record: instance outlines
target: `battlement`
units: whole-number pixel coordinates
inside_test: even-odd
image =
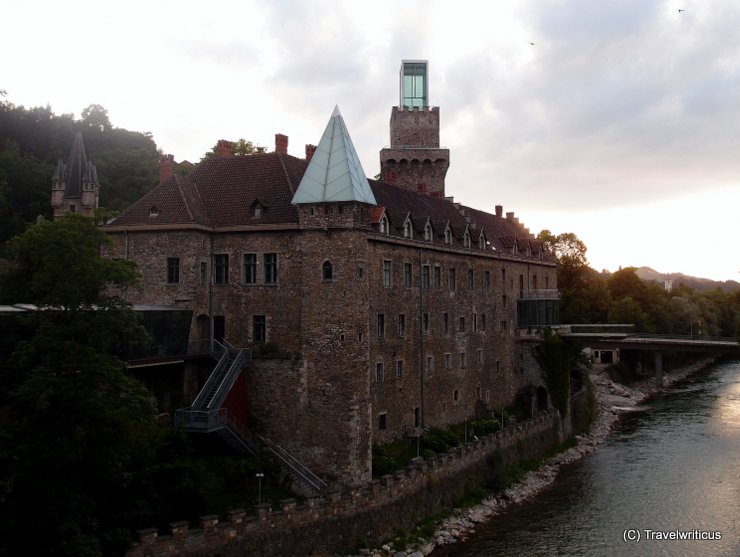
[[[317,550],[336,552],[364,537],[376,542],[394,535],[400,529],[409,527],[439,507],[453,504],[466,490],[473,470],[490,468],[488,463],[492,454],[499,452],[507,465],[521,458],[535,458],[557,442],[560,422],[556,414],[545,414],[472,441],[429,459],[418,458],[406,468],[351,488],[329,490],[325,495],[308,498],[301,505],[293,498],[280,501],[277,509],[268,504],[255,505],[255,516],[247,516],[247,511],[241,508],[228,511],[222,523],[216,515],[201,516],[195,529],[185,520],[169,523],[169,535],[160,536],[156,528],[138,529],[138,543],[127,553],[127,557],[169,556],[221,552],[231,554],[238,549],[240,555],[305,555]],[[429,490],[429,481],[434,481],[435,489]]]

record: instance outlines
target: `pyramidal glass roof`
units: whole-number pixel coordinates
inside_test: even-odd
[[[292,200],[293,204],[324,202],[357,201],[373,205],[377,204],[338,107],[335,107],[320,141]]]

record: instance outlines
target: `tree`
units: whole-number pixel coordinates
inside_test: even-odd
[[[10,240],[6,246],[6,255],[14,264],[0,279],[0,292],[6,303],[25,302],[62,308],[67,311],[76,311],[96,306],[121,308],[120,300],[104,291],[107,286],[124,287],[134,283],[138,276],[134,262],[108,259],[100,256],[100,247],[109,240],[96,226],[93,220],[77,214],[69,214],[63,218],[55,221],[43,221],[28,228],[26,232]]]
[[[140,330],[133,312],[107,290],[110,286],[131,286],[137,278],[135,270],[129,262],[106,260],[98,252],[104,237],[91,220],[76,214],[56,221],[36,224],[7,244],[11,265],[0,278],[2,300],[30,302],[44,307],[24,323],[30,337],[18,343],[10,356],[0,355],[0,499],[0,517],[7,531],[0,539],[0,554],[71,555],[94,555],[120,553],[128,544],[130,533],[123,525],[129,524],[132,516],[146,514],[152,498],[151,486],[146,482],[164,433],[155,422],[155,409],[145,388],[126,374],[126,365],[116,356]]]
[[[232,146],[232,154],[236,156],[243,156],[248,155],[261,154],[266,152],[266,148],[258,145],[241,137],[237,142],[231,142]],[[205,159],[218,155],[218,147],[219,143],[217,142],[211,149],[210,151],[206,152],[202,158]]]
[[[102,132],[108,131],[112,129],[112,126],[108,116],[108,110],[98,104],[91,104],[82,111],[81,116],[83,125],[89,128]]]

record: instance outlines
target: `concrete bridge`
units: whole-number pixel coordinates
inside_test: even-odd
[[[624,324],[615,325],[560,325],[553,328],[561,337],[576,341],[588,347],[598,349],[619,349],[653,351],[655,359],[655,375],[656,383],[662,384],[663,378],[663,352],[701,352],[719,354],[740,354],[740,343],[737,339],[729,337],[716,337],[692,335],[637,334],[632,332],[634,325]]]

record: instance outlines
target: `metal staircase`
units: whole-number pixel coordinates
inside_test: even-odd
[[[177,410],[175,414],[175,426],[187,432],[216,433],[237,452],[248,453],[258,456],[262,448],[266,449],[276,458],[283,468],[295,481],[294,488],[305,495],[318,493],[326,489],[327,484],[285,449],[263,436],[254,435],[229,409],[222,406],[228,394],[238,378],[244,366],[251,362],[251,351],[243,348],[236,348],[224,339],[222,343],[213,340],[211,356],[217,359],[217,364],[203,387],[190,407]]]
[[[239,376],[243,368],[251,359],[251,352],[247,349],[234,347],[224,339],[223,343],[214,340],[211,355],[217,359],[217,364],[203,387],[190,407],[177,410],[175,414],[175,426],[188,432],[217,433],[233,448],[239,452],[249,452],[255,455],[259,453],[258,443],[249,430],[226,408],[222,407],[223,403]]]

